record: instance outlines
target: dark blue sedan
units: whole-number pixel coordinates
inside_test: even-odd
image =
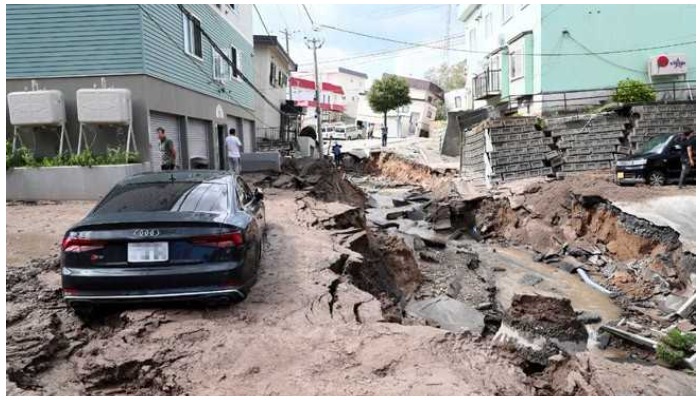
[[[95,303],[111,303],[200,299],[216,301],[245,298],[256,280],[261,258],[263,235],[265,227],[265,211],[262,193],[251,189],[240,177],[224,171],[178,171],[134,175],[118,183],[90,213],[66,233],[62,243],[62,285],[65,300],[74,308],[80,310],[90,309]]]

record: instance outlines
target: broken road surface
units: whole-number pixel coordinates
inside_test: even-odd
[[[8,369],[8,394],[116,394],[265,395],[280,394],[469,395],[522,395],[538,393],[527,375],[508,353],[495,352],[488,343],[425,326],[408,326],[383,322],[379,301],[344,281],[328,268],[340,257],[329,231],[308,226],[299,214],[298,192],[271,190],[267,192],[269,233],[260,279],[248,299],[240,304],[213,310],[185,307],[141,308],[117,311],[103,319],[84,326],[63,306],[57,294],[59,283],[56,266],[10,266],[12,278],[27,273],[24,280],[8,279],[7,349]],[[618,394],[694,394],[694,379],[657,366],[619,364],[592,353],[588,359],[556,369],[556,376],[586,377],[583,382],[559,393]]]

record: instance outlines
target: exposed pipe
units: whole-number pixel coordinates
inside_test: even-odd
[[[581,278],[585,283],[610,297],[613,293],[595,282],[588,276],[584,269],[580,268],[577,268],[576,271]]]
[[[676,312],[676,314],[684,318],[687,318],[694,309],[696,304],[696,294],[692,294],[694,295],[686,301]]]

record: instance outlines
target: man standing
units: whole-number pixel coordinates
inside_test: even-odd
[[[684,181],[687,176],[690,169],[695,167],[695,141],[694,128],[686,127],[683,131],[680,144],[682,149],[681,154],[681,164],[682,168],[679,183],[679,189],[683,188]]]
[[[384,124],[381,129],[381,135],[382,147],[386,147],[387,143],[388,131],[387,127]]]
[[[227,154],[229,163],[229,169],[235,172],[240,175],[241,165],[240,161],[242,145],[241,141],[237,137],[235,128],[231,128],[229,131],[229,135],[225,141],[227,150]]]
[[[340,167],[341,161],[341,151],[342,146],[336,141],[332,148],[332,151],[334,155],[334,159],[336,166],[336,167]]]
[[[158,127],[157,131],[159,139],[159,148],[161,155],[161,170],[172,170],[175,168],[176,160],[176,150],[174,144],[172,140],[166,137],[165,131],[163,127]]]

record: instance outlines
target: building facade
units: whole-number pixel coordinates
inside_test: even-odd
[[[97,87],[104,77],[108,87],[126,89],[131,92],[132,123],[137,150],[142,161],[150,161],[154,170],[161,169],[156,128],[163,127],[178,149],[178,166],[189,168],[195,158],[212,167],[224,166],[223,140],[229,128],[234,127],[239,131],[246,152],[253,152],[255,143],[255,94],[243,77],[254,83],[252,19],[252,5],[183,5],[194,18],[190,19],[175,5],[102,4],[88,5],[53,5],[7,5],[7,76],[7,92],[26,91],[35,80],[41,89],[60,90],[65,98],[68,136],[75,150],[79,128],[76,109],[76,93],[77,89]],[[91,126],[87,141],[94,153],[104,152],[109,147],[125,148],[124,135],[102,126]],[[57,140],[48,136],[36,137],[30,129],[21,133],[23,143],[38,155],[55,155],[58,150]],[[232,69],[201,33],[205,31],[236,66]],[[7,132],[13,131],[8,119]]]
[[[464,111],[472,109],[472,98],[467,92],[466,88],[462,88],[449,91],[444,94],[444,102],[445,108],[447,112]]]
[[[256,78],[256,86],[265,94],[266,98],[278,107],[274,108],[261,97],[257,96],[255,111],[257,117],[256,132],[256,138],[276,140],[287,136],[286,128],[294,117],[280,112],[285,106],[287,98],[291,73],[297,70],[297,66],[280,44],[276,36],[270,36],[254,35],[254,46]]]
[[[436,119],[439,102],[444,99],[444,91],[432,82],[426,80],[409,77],[400,77],[406,80],[409,86],[409,95],[411,99],[411,103],[387,114],[388,137],[429,136],[432,122]],[[358,125],[364,126],[375,125],[374,135],[378,137],[379,128],[384,122],[382,114],[376,113],[372,110],[365,95],[360,97],[360,103],[358,107]]]
[[[470,4],[461,7],[460,16],[466,31],[467,69],[467,92],[474,98],[473,108],[500,105],[506,111],[515,111],[525,114],[538,114],[544,110],[597,104],[606,99],[620,80],[630,78],[654,84],[661,97],[675,96],[679,99],[692,95],[690,91],[681,89],[695,78],[695,5],[632,5],[599,4],[593,5],[559,4]],[[659,57],[666,57],[681,67],[669,73],[660,73],[655,66]]]
[[[345,112],[345,101],[342,99],[346,96],[343,87],[322,80],[320,95],[320,106],[323,123],[341,121],[342,117]],[[305,116],[304,120],[315,119],[316,108],[315,91],[316,86],[313,80],[293,76],[290,80],[291,91],[295,106],[301,107]]]
[[[341,67],[331,71],[326,71],[321,74],[321,78],[323,82],[327,82],[342,87],[344,92],[344,98],[345,114],[348,120],[352,120],[354,122],[357,118],[357,114],[361,96],[366,92],[366,85],[368,77],[365,73],[355,71]]]

